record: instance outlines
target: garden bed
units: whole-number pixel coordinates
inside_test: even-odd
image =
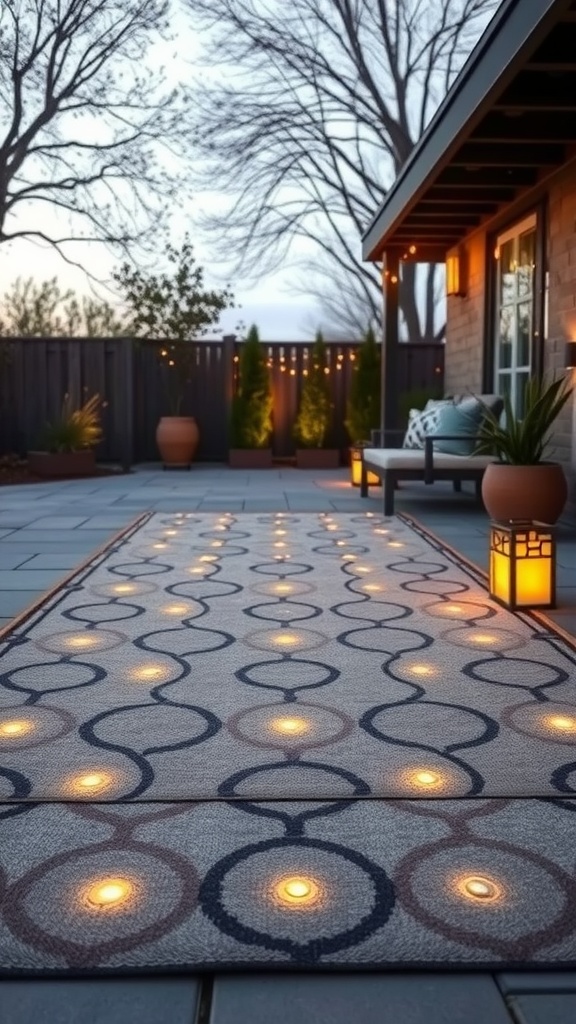
[[[0,487],[13,485],[46,483],[48,479],[29,472],[27,460],[14,455],[0,456]],[[96,466],[94,472],[87,476],[81,477],[84,479],[122,474],[124,471],[118,468]],[[59,480],[72,479],[63,475],[62,477],[51,477],[50,480]]]

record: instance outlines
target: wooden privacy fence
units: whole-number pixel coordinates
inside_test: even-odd
[[[40,338],[0,339],[0,453],[15,452],[23,454],[38,445],[45,422],[58,418],[66,392],[78,403],[84,396],[99,393],[107,401],[102,416],[104,440],[97,452],[99,460],[129,464],[158,460],[154,434],[159,417],[169,413],[158,356],[159,342],[116,337],[112,338]],[[209,461],[227,460],[230,404],[236,383],[239,343],[231,336],[218,341],[191,342],[193,369],[182,407],[182,414],[195,415],[200,431],[199,459]],[[305,343],[265,343],[273,392],[273,451],[276,458],[288,458],[295,452],[292,430],[312,346]],[[400,396],[416,392],[442,393],[444,369],[444,346],[440,344],[407,344],[399,346],[398,391]],[[344,448],[350,443],[344,425],[347,398],[355,365],[358,342],[327,343],[329,381],[332,393],[333,417],[329,446]]]

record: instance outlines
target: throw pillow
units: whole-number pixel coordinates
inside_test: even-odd
[[[409,449],[424,449],[424,439],[427,435],[436,433],[440,411],[443,406],[452,405],[451,400],[429,400],[424,410],[411,409],[409,413],[408,424],[402,447]]]
[[[465,456],[469,456],[473,454],[476,447],[478,431],[485,413],[484,409],[480,403],[476,401],[463,402],[459,405],[444,406],[439,411],[436,434],[454,436],[459,439],[451,440],[439,440],[434,442],[434,450],[446,454]]]

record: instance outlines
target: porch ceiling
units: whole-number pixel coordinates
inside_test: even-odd
[[[505,0],[484,34],[392,188],[363,238],[363,259],[380,260],[387,249],[408,255],[410,247],[417,247],[411,258],[418,260],[443,261],[448,250],[459,243],[465,235],[539,183],[541,179],[576,155],[576,0]]]

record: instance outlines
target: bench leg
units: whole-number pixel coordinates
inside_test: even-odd
[[[361,466],[361,472],[360,493],[361,497],[368,497],[368,472],[363,460],[362,459]]]
[[[458,493],[461,492],[462,488],[462,483],[460,479],[453,479],[453,490]]]
[[[394,513],[394,494],[396,482],[394,478],[390,473],[384,472],[382,477],[383,499],[383,508],[385,516],[392,516]]]

